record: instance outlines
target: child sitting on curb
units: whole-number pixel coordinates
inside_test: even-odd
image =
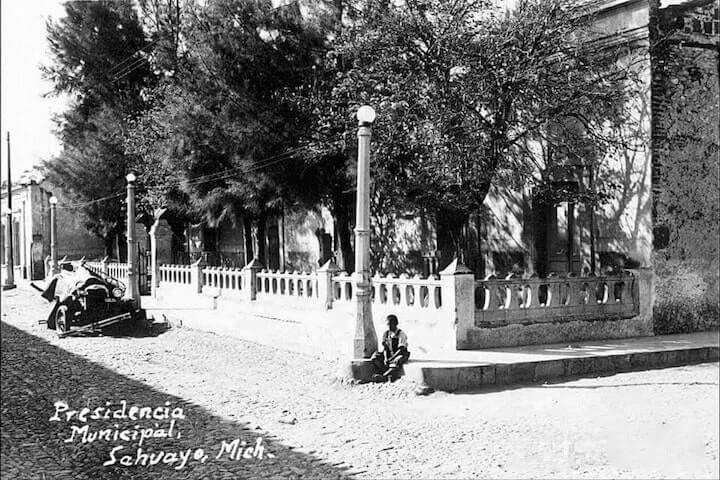
[[[401,366],[408,360],[409,356],[407,336],[403,331],[398,328],[398,317],[392,314],[387,316],[386,320],[388,328],[384,333],[382,339],[382,352],[375,352],[371,358],[378,372],[382,372],[382,376],[378,373],[372,378],[376,381],[384,381],[388,380],[393,381],[397,379]]]

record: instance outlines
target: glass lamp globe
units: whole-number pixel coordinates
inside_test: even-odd
[[[135,182],[136,178],[136,176],[135,174],[131,172],[132,173],[127,174],[126,179],[129,183]]]
[[[364,105],[359,108],[356,115],[358,120],[361,124],[369,124],[373,123],[376,117],[376,113],[373,108],[367,105]]]

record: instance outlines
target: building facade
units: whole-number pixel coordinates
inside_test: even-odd
[[[84,256],[88,258],[98,258],[104,255],[104,244],[101,239],[88,232],[77,212],[68,207],[69,203],[66,199],[61,189],[49,185],[39,175],[30,173],[22,176],[12,188],[13,224],[13,236],[12,240],[13,262],[15,269],[15,278],[34,280],[44,278],[46,274],[45,260],[50,254],[50,197],[54,196],[58,197],[57,214],[57,237],[56,245],[58,258],[78,259]],[[2,211],[6,211],[8,193],[4,186],[0,199]],[[2,264],[6,264],[5,251],[5,235],[2,235]],[[7,215],[2,216],[2,228],[5,233]]]

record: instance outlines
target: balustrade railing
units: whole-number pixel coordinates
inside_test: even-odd
[[[128,280],[128,263],[108,262],[106,265],[106,271],[108,275],[127,284]]]
[[[202,270],[202,282],[204,286],[215,288],[220,290],[235,291],[239,292],[242,288],[242,270],[237,268],[221,267],[204,267]]]
[[[474,302],[474,324],[470,318],[469,324],[483,329],[515,324],[525,325],[576,320],[606,320],[635,317],[639,314],[639,281],[629,272],[621,275],[598,277],[552,276],[545,278],[520,278],[511,276],[501,280],[492,276],[482,280],[470,280],[466,287],[459,291],[453,276],[411,277],[403,273],[399,276],[375,274],[371,279],[373,307],[386,311],[415,312],[422,318],[429,318],[423,313],[444,312],[457,312],[460,306],[472,316]],[[333,305],[348,307],[356,300],[356,276],[334,270],[322,270],[314,272],[282,272],[250,267],[242,269],[196,265],[159,265],[159,283],[191,286],[198,292],[209,287],[224,293],[236,293],[246,300],[304,299],[331,309]],[[123,280],[127,279],[127,264],[108,263],[103,264],[108,274]],[[448,293],[449,299],[443,299],[443,288],[455,285]]]
[[[103,264],[102,262],[92,261],[86,261],[85,263],[84,261],[84,266],[92,271],[100,273],[104,272],[103,268]]]
[[[491,277],[475,282],[475,326],[480,327],[487,327],[522,324],[579,320],[604,320],[635,317],[639,313],[638,292],[638,283],[633,275],[628,273],[623,275],[600,277],[551,276],[547,278],[513,278],[499,279]]]
[[[439,277],[433,275],[427,278],[417,275],[413,277],[403,274],[397,276],[390,274],[384,276],[377,273],[371,278],[372,290],[372,301],[375,305],[379,305],[401,309],[440,309],[442,305],[441,286]],[[343,272],[333,277],[333,294],[334,302],[352,302],[355,298],[355,277]]]
[[[273,296],[302,298],[307,299],[318,299],[318,277],[316,272],[286,272],[270,271],[265,269],[257,272],[256,277],[256,294],[259,298],[263,297],[268,298]]]
[[[160,284],[167,283],[165,284],[187,285],[187,286],[191,285],[192,278],[191,277],[191,266],[183,265],[163,264],[158,267],[159,272],[158,279]]]

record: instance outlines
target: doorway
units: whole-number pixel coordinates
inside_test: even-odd
[[[577,219],[577,206],[573,199],[578,190],[579,186],[577,182],[553,182],[549,191],[535,196],[533,202],[534,234],[534,243],[536,254],[536,271],[540,277],[546,277],[551,273],[570,273],[579,274],[582,267],[579,242],[580,238]]]

